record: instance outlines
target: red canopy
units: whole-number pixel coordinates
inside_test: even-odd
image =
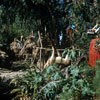
[[[97,52],[95,46],[95,42],[98,40],[100,40],[100,38],[96,38],[98,39],[92,39],[90,44],[89,51],[89,60],[88,64],[92,66],[92,68],[94,68],[96,60],[99,59],[100,59],[100,53]]]

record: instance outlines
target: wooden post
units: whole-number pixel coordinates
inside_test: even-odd
[[[41,36],[39,30],[38,32],[39,38],[41,47],[40,48],[40,70],[42,66],[41,67],[41,63],[42,59],[41,61],[42,57],[42,48],[43,48]]]

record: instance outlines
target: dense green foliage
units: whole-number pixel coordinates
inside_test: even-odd
[[[69,67],[68,69],[70,77],[67,80],[63,72],[59,69],[58,65],[54,65],[56,64],[50,66],[42,72],[37,72],[34,70],[29,70],[29,72],[23,77],[18,77],[13,83],[15,82],[15,86],[17,86],[17,89],[12,90],[12,94],[13,92],[17,92],[19,97],[24,96],[30,97],[34,100],[34,99],[39,100],[46,100],[44,99],[53,100],[58,100],[56,99],[63,100],[92,100],[95,95],[95,93],[94,89],[92,85],[92,74],[93,70],[88,67],[90,66],[84,65],[85,66],[81,65],[80,67],[74,65],[70,66]]]
[[[95,70],[95,75],[93,79],[93,86],[95,90],[96,94],[96,95],[100,100],[100,83],[99,85],[100,75],[99,77],[100,73],[100,63],[99,59],[96,63]]]
[[[100,6],[99,8],[100,1],[98,0],[70,0],[66,1],[66,0],[61,1],[57,0],[12,0],[1,0],[1,7],[2,11],[1,15],[2,21],[2,25],[5,24],[9,27],[10,31],[10,33],[14,34],[17,36],[20,34],[29,34],[33,29],[34,34],[37,34],[37,31],[40,31],[44,38],[47,35],[49,35],[50,40],[52,41],[54,45],[59,46],[62,48],[66,46],[68,46],[68,41],[66,37],[67,37],[65,33],[65,29],[74,25],[75,28],[73,30],[73,45],[76,45],[80,47],[80,48],[84,48],[88,49],[87,46],[88,46],[90,35],[89,38],[86,34],[86,30],[91,27],[92,27],[97,23],[95,22],[99,22],[100,16],[98,16],[100,13]],[[59,35],[62,35],[62,41],[59,39]],[[45,31],[45,27],[47,28],[46,33]],[[61,41],[61,45],[58,43]],[[76,29],[77,31],[77,32],[75,31]],[[61,33],[62,30],[62,34]]]
[[[86,30],[92,28],[96,23],[100,23],[100,0],[61,0],[63,1],[57,0],[0,0],[0,44],[4,44],[3,45],[2,49],[8,53],[10,56],[10,43],[12,42],[14,37],[16,37],[19,39],[21,35],[27,36],[28,35],[33,31],[34,34],[37,39],[38,35],[38,31],[40,31],[42,37],[50,40],[53,45],[57,48],[62,48],[71,47],[66,49],[62,56],[63,58],[65,53],[71,53],[70,58],[72,61],[71,65],[62,67],[62,68],[66,68],[62,70],[59,66],[55,64],[48,67],[48,68],[41,72],[36,72],[36,70],[30,69],[29,70],[27,74],[23,77],[19,77],[14,81],[17,89],[12,90],[12,93],[17,92],[18,96],[25,96],[30,97],[34,100],[67,100],[93,100],[96,96],[100,95],[98,90],[99,86],[98,82],[99,78],[99,73],[98,68],[99,66],[96,67],[96,73],[93,79],[92,75],[94,72],[87,64],[86,65],[87,61],[83,62],[83,60],[76,64],[78,58],[85,54],[88,54],[89,44],[91,39],[95,38],[95,35],[87,35]],[[67,30],[70,26],[73,30],[72,35],[72,44],[69,44],[68,37],[66,34],[66,28]],[[68,80],[66,77],[67,73],[65,73],[62,71],[68,68],[69,76]],[[74,52],[77,48],[78,49],[78,53]],[[78,56],[79,54],[80,52],[80,56]],[[72,58],[76,57],[76,59]]]
[[[42,71],[37,72],[37,71],[33,69],[29,69],[27,73],[22,77],[18,77],[10,82],[15,84],[15,89],[12,90],[11,93],[17,93],[16,97],[14,98],[27,97],[31,97],[32,100],[46,100],[44,99],[53,100],[94,100],[97,94],[97,92],[95,92],[97,88],[94,87],[97,86],[94,82],[96,82],[98,79],[93,75],[94,71],[94,69],[92,69],[88,66],[84,60],[83,61],[83,62],[78,63],[67,66],[62,66],[62,69],[59,65],[55,64],[52,65]],[[78,54],[77,53],[74,49],[68,50],[70,49],[64,49],[66,50],[62,53],[62,57],[67,53],[72,61],[73,62],[76,60],[72,58],[79,58]]]

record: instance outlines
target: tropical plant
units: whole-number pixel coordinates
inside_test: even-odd
[[[15,92],[17,93],[17,97],[16,95],[17,99],[19,95],[19,97],[29,97],[33,100],[46,100],[44,99],[53,100],[58,100],[56,99],[63,100],[93,100],[94,96],[95,98],[95,93],[93,88],[92,85],[92,74],[93,70],[88,67],[90,66],[85,65],[84,67],[82,64],[79,66],[72,65],[68,67],[68,71],[70,76],[69,76],[68,80],[62,71],[60,71],[59,66],[55,64],[53,64],[47,68],[42,72],[36,72],[36,71],[32,69],[23,77],[19,77],[12,83],[15,83],[16,88],[11,91],[12,93]]]
[[[93,87],[95,91],[96,96],[98,99],[99,100],[100,98],[100,83],[99,85],[100,79],[100,60],[97,60],[96,63],[94,71],[93,83]]]
[[[93,98],[95,94],[95,93],[92,86],[92,81],[91,77],[92,79],[91,75],[92,71],[89,67],[90,66],[84,65],[86,66],[80,66],[80,69],[78,66],[72,65],[74,66],[70,66],[69,70],[70,74],[70,76],[66,83],[63,87],[62,89],[62,93],[60,95],[60,100],[93,100]]]
[[[52,99],[52,100],[57,98],[57,93],[59,93],[60,89],[61,85],[62,87],[62,82],[65,81],[64,77],[61,73],[59,69],[55,67],[57,66],[54,65],[50,66],[42,72],[37,72],[34,70],[29,70],[29,71],[25,76],[20,78],[19,76],[15,81],[15,84],[17,88],[17,89],[12,90],[11,93],[16,92],[17,92],[18,96],[17,94],[17,98],[19,96],[24,96],[31,97],[31,99],[36,100],[34,99],[39,100],[43,100],[48,98],[49,100]]]

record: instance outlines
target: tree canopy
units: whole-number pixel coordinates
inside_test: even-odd
[[[1,9],[1,13],[2,25],[6,24],[6,25],[11,27],[11,30],[15,31],[16,34],[18,34],[16,31],[15,26],[18,30],[18,27],[23,28],[24,32],[25,32],[26,29],[28,31],[25,33],[29,34],[32,30],[37,34],[37,31],[40,31],[42,36],[45,37],[46,37],[47,34],[48,36],[52,42],[52,43],[58,47],[63,47],[66,45],[68,45],[68,40],[66,43],[67,38],[65,30],[66,28],[71,27],[73,30],[73,43],[79,43],[80,39],[82,40],[84,38],[86,30],[89,28],[93,27],[98,21],[99,23],[100,6],[99,8],[100,1],[98,0],[2,0],[0,1]],[[19,34],[23,34],[22,33],[23,31],[19,29]],[[13,27],[10,26],[13,24]],[[61,42],[61,44],[58,43]],[[63,39],[60,39],[61,38]],[[80,45],[81,47],[81,44]]]

